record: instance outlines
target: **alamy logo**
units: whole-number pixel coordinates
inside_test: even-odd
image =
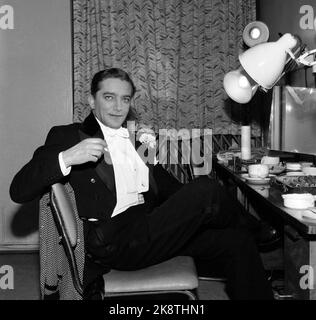
[[[304,5],[300,7],[300,11],[299,11],[302,15],[300,19],[299,24],[301,29],[306,30],[308,29],[311,30],[315,29],[316,31],[316,18],[315,16],[313,7],[310,5]]]
[[[8,5],[4,5],[0,6],[0,29],[3,30],[14,29],[14,11],[12,6]]]
[[[4,290],[7,289],[14,289],[14,271],[12,266],[8,265],[4,265],[0,267],[0,289]]]

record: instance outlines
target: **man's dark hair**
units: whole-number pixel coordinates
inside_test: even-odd
[[[91,84],[90,92],[93,97],[95,97],[97,92],[100,90],[99,84],[104,80],[105,80],[109,78],[115,78],[120,79],[120,80],[129,82],[132,88],[132,92],[131,97],[133,97],[135,93],[136,89],[136,88],[133,82],[129,76],[126,72],[118,68],[110,68],[108,69],[102,70],[96,73],[93,77]]]

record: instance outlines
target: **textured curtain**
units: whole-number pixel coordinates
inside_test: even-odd
[[[255,0],[73,0],[74,47],[74,121],[82,121],[90,110],[87,103],[90,81],[95,72],[110,67],[119,67],[128,72],[136,84],[137,90],[133,104],[141,122],[152,125],[155,129],[162,128],[211,128],[215,134],[238,134],[247,108],[233,106],[224,91],[222,81],[225,73],[238,67],[238,55],[243,49],[242,33],[245,26],[251,21],[255,20]]]

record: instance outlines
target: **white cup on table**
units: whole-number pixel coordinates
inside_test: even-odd
[[[248,166],[248,174],[250,178],[260,178],[262,179],[268,177],[269,173],[269,169],[268,165],[264,164],[253,164]]]

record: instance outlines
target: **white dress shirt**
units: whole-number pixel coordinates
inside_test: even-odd
[[[142,193],[148,191],[149,187],[149,170],[148,168],[138,154],[129,138],[129,133],[127,129],[122,127],[118,129],[113,129],[106,126],[96,118],[101,128],[104,138],[107,143],[108,148],[105,152],[109,152],[113,166],[114,171],[117,202],[111,217],[112,217],[126,210],[130,207],[145,202]],[[66,168],[66,167],[62,158],[62,153],[59,153],[59,159],[60,167],[64,175],[70,174],[71,167]]]

